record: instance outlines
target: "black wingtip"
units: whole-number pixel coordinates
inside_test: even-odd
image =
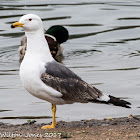
[[[130,108],[132,107],[128,106],[132,104],[131,103],[126,101],[119,98],[113,97],[115,96],[108,95],[110,99],[109,101],[102,101],[97,99],[91,100],[87,100],[90,102],[99,103],[110,104],[114,104],[112,105],[123,107],[131,109]]]
[[[119,98],[114,97],[110,95],[109,94],[110,100],[109,99],[108,103],[112,103],[113,105],[120,106],[127,108],[132,108],[128,105],[131,105],[131,103],[126,101]]]

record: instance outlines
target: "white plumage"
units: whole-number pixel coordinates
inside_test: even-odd
[[[51,87],[48,86],[44,84],[40,78],[42,73],[46,72],[45,71],[45,67],[46,63],[51,62],[54,60],[52,56],[48,47],[48,45],[44,36],[44,32],[42,24],[42,22],[38,16],[31,14],[30,14],[23,16],[19,21],[19,22],[25,24],[22,26],[25,30],[25,31],[27,38],[27,50],[24,58],[20,66],[20,78],[22,82],[24,87],[28,92],[37,97],[41,99],[46,100],[54,104],[58,104],[58,102],[65,102],[60,98],[62,95],[62,94]],[[27,20],[31,17],[32,17],[32,24],[34,24],[34,26],[32,26],[28,29],[26,25],[27,24],[28,24],[28,28],[31,21]],[[40,26],[38,26],[39,23]],[[34,27],[35,25],[36,27],[36,28]]]

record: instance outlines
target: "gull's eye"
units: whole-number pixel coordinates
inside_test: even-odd
[[[32,21],[31,17],[29,20],[30,21]]]

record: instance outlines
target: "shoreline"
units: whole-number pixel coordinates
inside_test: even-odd
[[[110,118],[99,120],[94,119],[88,120],[75,121],[69,122],[61,121],[57,122],[57,124],[56,128],[52,129],[42,130],[41,127],[47,124],[37,124],[34,120],[28,122],[24,124],[13,125],[11,124],[0,123],[0,139],[5,139],[26,140],[34,140],[38,139],[45,140],[47,137],[47,140],[57,139],[82,140],[117,140],[115,139],[128,140],[140,140],[140,116],[134,116],[130,115],[129,117],[114,118]]]

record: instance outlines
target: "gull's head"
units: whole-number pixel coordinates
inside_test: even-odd
[[[12,24],[11,27],[11,28],[22,27],[25,31],[30,32],[36,31],[40,29],[44,30],[43,29],[43,25],[42,21],[39,16],[38,16],[34,14],[29,14],[22,16],[19,21]]]

